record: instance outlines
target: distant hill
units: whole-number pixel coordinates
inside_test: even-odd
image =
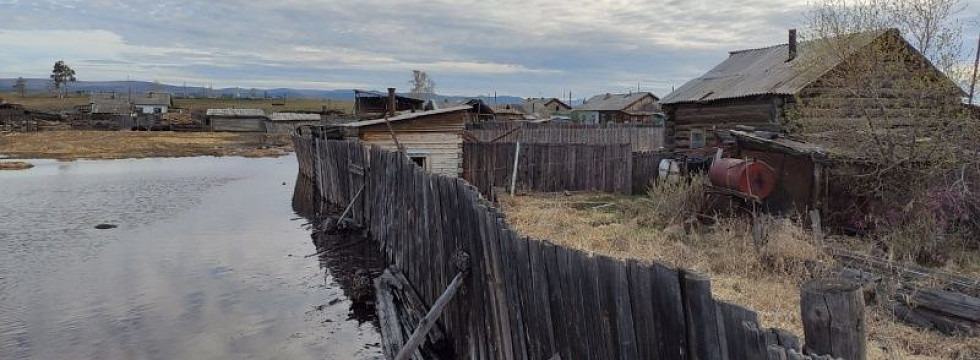
[[[187,97],[228,97],[243,98],[251,96],[252,89],[236,87],[230,88],[210,89],[202,87],[186,86],[188,87],[143,81],[79,81],[71,84],[70,91],[75,92],[90,92],[143,93],[151,91],[164,92]],[[274,88],[270,89],[255,89],[254,97],[276,97],[345,100],[353,100],[354,96],[353,89],[319,90],[284,88]],[[50,80],[45,78],[25,78],[27,93],[34,93],[50,91]],[[447,99],[451,102],[461,102],[474,98],[478,98],[489,104],[493,104],[495,99],[491,96],[476,96],[434,95],[433,99],[439,102],[443,102]],[[0,92],[14,92],[13,88],[16,78],[0,78]],[[520,103],[523,99],[514,96],[497,96],[496,104]]]

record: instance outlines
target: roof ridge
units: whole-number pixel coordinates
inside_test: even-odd
[[[733,55],[738,54],[749,52],[764,50],[766,50],[789,45],[786,43],[782,43],[784,44],[779,44],[762,47],[756,48],[743,49],[731,51],[729,51],[729,55]]]

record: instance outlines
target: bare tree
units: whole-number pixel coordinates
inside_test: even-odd
[[[816,3],[807,15],[809,40],[800,49],[809,53],[799,63],[800,71],[820,71],[826,74],[801,92],[788,125],[802,138],[837,149],[836,154],[845,154],[850,165],[841,175],[856,196],[873,199],[889,209],[878,209],[881,213],[928,207],[929,196],[952,185],[951,179],[964,179],[963,168],[977,164],[974,144],[980,133],[977,123],[963,104],[965,73],[958,64],[961,59],[961,27],[955,16],[964,8],[959,0],[823,0]],[[820,64],[839,64],[828,69]]]
[[[424,70],[413,70],[413,78],[410,82],[411,86],[410,94],[415,97],[422,99],[429,100],[435,92],[435,83]]]
[[[15,82],[13,86],[13,87],[19,94],[21,98],[25,98],[26,88],[26,80],[22,77],[18,77]]]
[[[64,89],[64,96],[67,96],[68,92],[68,83],[76,81],[75,72],[64,60],[60,60],[55,63],[50,77],[52,81],[53,88],[57,91],[63,89]],[[59,98],[63,97],[60,91],[58,93]]]

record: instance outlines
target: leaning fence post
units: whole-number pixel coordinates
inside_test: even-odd
[[[818,279],[805,283],[801,290],[801,312],[805,337],[805,352],[809,354],[826,355],[847,360],[866,360],[866,348],[864,310],[865,306],[860,284],[840,279]]]
[[[511,196],[515,196],[516,182],[518,170],[519,158],[521,147],[520,141],[516,141],[516,147],[513,165],[510,194]]]

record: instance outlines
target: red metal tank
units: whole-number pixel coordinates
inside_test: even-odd
[[[731,189],[736,191],[763,199],[770,195],[775,187],[775,177],[773,169],[763,162],[754,160],[747,160],[731,158],[722,158],[714,161],[709,170],[709,179],[713,185]]]

